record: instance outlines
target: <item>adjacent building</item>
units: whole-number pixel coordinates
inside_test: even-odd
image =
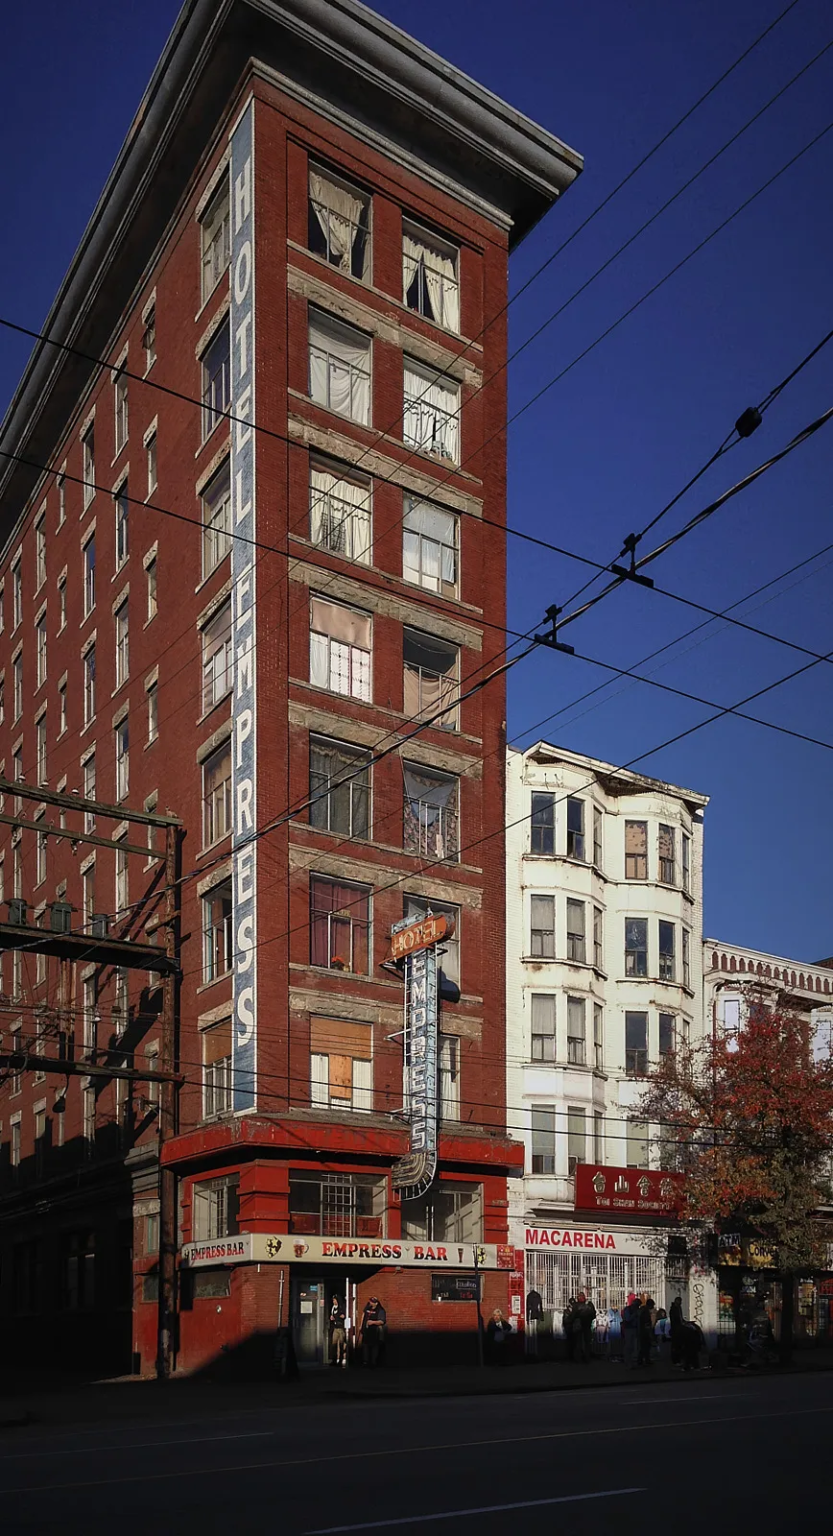
[[[183,9],[44,328],[60,348],[38,342],[1,429],[0,774],[26,786],[0,821],[0,874],[12,928],[34,931],[2,958],[3,1043],[13,1062],[0,1092],[0,1307],[7,1346],[57,1353],[39,1318],[60,1318],[60,1357],[104,1369],[152,1371],[159,1333],[159,1157],[176,1182],[180,1271],[172,1338],[179,1368],[261,1346],[270,1360],[276,1329],[289,1329],[302,1362],[325,1358],[330,1294],[340,1294],[353,1330],[371,1291],[386,1303],[392,1345],[473,1325],[474,1309],[453,1307],[443,1269],[467,1269],[482,1243],[487,1306],[508,1296],[494,1254],[507,1242],[507,1178],[520,1156],[505,1096],[503,683],[463,697],[503,647],[507,276],[509,254],[582,169],[574,151],[354,0],[197,0]],[[580,1104],[587,1136],[613,1137],[627,1028],[613,1001],[615,926],[638,893],[651,970],[628,991],[635,1053],[657,1049],[666,1016],[683,1028],[700,958],[682,947],[699,898],[698,797],[627,790],[650,832],[651,873],[639,887],[621,883],[623,805],[601,773],[586,808],[585,854],[562,850],[566,821],[532,818],[541,847],[519,853],[516,868],[541,870],[536,921],[567,858],[586,909],[586,959],[521,986],[513,1014],[525,1040],[534,991],[555,995],[562,1033],[579,992],[586,1010],[587,1063],[542,1062],[509,1077],[520,1102]],[[403,978],[386,967],[392,927],[432,912],[454,920],[442,957],[439,1173],[419,1198],[395,1195],[391,1171],[410,1150],[409,1102],[403,1098]],[[175,931],[178,975],[172,1036],[165,1033],[160,970],[121,963],[106,939],[162,947]],[[554,1134],[543,1153],[538,1111],[531,1135],[555,1212],[568,1199],[570,1154]],[[654,853],[660,821],[676,838],[673,880],[657,884]],[[21,1055],[61,1053],[90,1073],[17,1070]],[[37,937],[71,911],[69,936],[57,960]],[[160,1095],[173,1074],[177,1107],[160,1148]],[[607,960],[594,967],[593,909],[609,921]],[[594,807],[603,813],[609,865],[593,866]],[[175,882],[157,859],[167,825],[179,844]],[[672,927],[674,975],[649,985]],[[593,1067],[595,999],[605,1013],[599,1071]],[[529,1199],[537,1211],[541,1178],[529,1167]]]

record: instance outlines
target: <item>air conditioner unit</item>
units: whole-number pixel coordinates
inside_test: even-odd
[[[110,921],[109,915],[105,913],[94,913],[91,918],[90,929],[92,936],[101,939],[108,937]]]
[[[21,898],[13,898],[8,902],[9,912],[9,921],[11,925],[18,926],[25,926],[27,923],[27,902]]]
[[[71,928],[72,906],[66,902],[53,902],[50,909],[50,928],[53,933],[62,934],[70,933]]]

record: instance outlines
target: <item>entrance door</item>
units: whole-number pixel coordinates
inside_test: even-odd
[[[299,1365],[324,1365],[327,1355],[327,1331],[326,1288],[322,1277],[292,1275],[292,1311],[295,1352]]]

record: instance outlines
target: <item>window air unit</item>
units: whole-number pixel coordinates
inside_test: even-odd
[[[8,902],[9,912],[9,921],[11,925],[18,926],[25,926],[27,923],[27,902],[20,898],[13,898]]]
[[[91,919],[91,933],[93,937],[103,939],[107,937],[109,933],[109,916],[105,913],[93,913]]]
[[[68,902],[56,902],[51,904],[50,913],[50,928],[53,933],[60,934],[70,933],[72,908]]]

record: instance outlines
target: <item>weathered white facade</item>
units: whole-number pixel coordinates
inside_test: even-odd
[[[510,1182],[510,1241],[526,1252],[526,1282],[541,1295],[545,1315],[558,1326],[565,1300],[582,1288],[591,1294],[603,1322],[623,1305],[628,1290],[650,1289],[663,1306],[681,1285],[666,1275],[667,1237],[654,1223],[576,1213],[574,1169],[579,1162],[618,1168],[635,1183],[653,1158],[645,1133],[632,1119],[646,1071],[681,1037],[694,1041],[702,1029],[702,883],[704,795],[643,776],[541,742],[524,752],[509,750],[507,772],[507,1097],[509,1126],[526,1147],[524,1178]]]
[[[830,1053],[833,1028],[833,961],[828,960],[812,965],[707,938],[703,942],[704,1019],[706,1028],[729,1037],[743,1028],[751,1000],[761,997],[768,1003],[777,1003],[808,1015],[815,1049],[826,1054]]]

